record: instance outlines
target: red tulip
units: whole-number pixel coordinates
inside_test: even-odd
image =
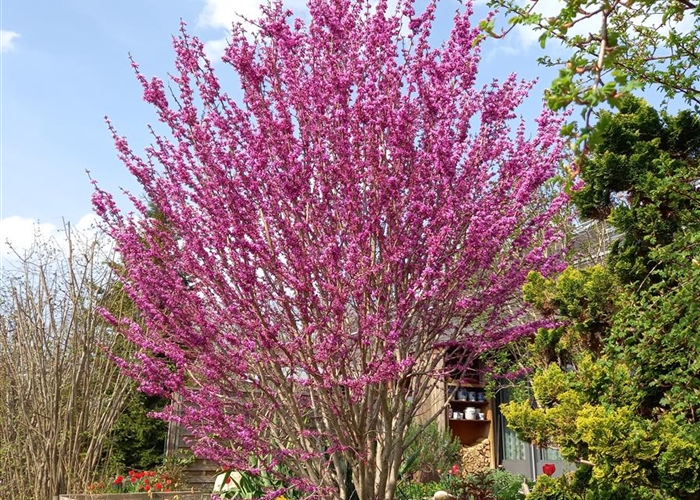
[[[115,485],[119,485],[123,482],[124,478],[124,476],[120,475],[115,478],[114,483]]]
[[[542,473],[548,476],[552,476],[556,472],[556,468],[555,464],[544,464],[542,467]]]

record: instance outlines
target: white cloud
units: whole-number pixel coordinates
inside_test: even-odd
[[[205,52],[210,61],[215,62],[219,61],[227,46],[227,40],[230,35],[232,24],[237,23],[245,24],[245,20],[257,20],[261,14],[260,5],[267,0],[204,0],[204,7],[199,16],[198,22],[199,26],[204,27],[224,30],[224,34],[221,38],[205,41]],[[284,6],[298,13],[305,9],[305,0],[287,0]],[[249,25],[247,29],[254,29]]]
[[[254,19],[260,16],[259,0],[238,0],[234,1],[228,0],[205,0],[205,6],[199,17],[199,24],[208,27],[230,29],[233,22],[242,22],[243,18]]]
[[[231,33],[231,28],[234,23],[246,24],[246,20],[254,21],[260,17],[261,13],[260,5],[268,0],[204,0],[204,9],[199,13],[198,23],[199,27],[219,29],[223,31],[223,37],[210,40],[205,42],[205,52],[209,60],[213,62],[218,62],[228,45],[228,39]],[[303,17],[308,16],[308,11],[306,7],[306,0],[284,0],[285,8],[291,9],[295,15]],[[392,13],[398,4],[398,0],[389,0],[388,11]],[[250,32],[255,30],[254,26],[245,26]],[[476,3],[484,3],[488,0],[476,0]],[[407,30],[407,25],[401,29]],[[377,0],[372,0],[373,4]]]
[[[226,37],[220,39],[207,41],[204,45],[204,51],[207,57],[210,62],[216,62],[220,61],[228,45],[228,41]]]
[[[234,22],[244,22],[245,19],[251,20],[255,20],[260,17],[261,13],[260,5],[265,3],[267,0],[204,0],[205,4],[203,9],[199,16],[199,25],[214,28],[221,28],[229,30]],[[287,0],[284,6],[298,13],[306,8],[306,0]]]
[[[21,36],[17,33],[12,31],[0,30],[0,52],[7,52],[15,49],[15,39]]]
[[[58,229],[55,225],[48,223],[41,223],[37,221],[17,216],[12,216],[6,218],[0,219],[0,248],[2,252],[1,256],[3,260],[14,255],[16,253],[21,255],[28,250],[36,239],[47,240],[57,235]]]
[[[18,256],[25,256],[32,248],[35,243],[44,243],[56,248],[66,249],[67,245],[64,228],[51,223],[42,223],[38,221],[18,216],[12,216],[0,219],[0,267],[4,264],[15,264]],[[100,231],[97,225],[98,218],[93,212],[85,215],[75,224],[71,224],[72,235],[76,238],[89,239],[95,238]]]
[[[94,213],[88,213],[80,218],[80,219],[74,226],[79,232],[87,234],[93,234],[99,231],[98,224],[101,219]]]

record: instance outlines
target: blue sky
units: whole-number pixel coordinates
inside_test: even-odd
[[[145,125],[155,121],[155,114],[141,100],[141,90],[131,70],[128,54],[132,53],[145,75],[165,77],[172,67],[171,36],[178,31],[180,18],[189,25],[189,32],[206,41],[213,54],[224,45],[228,27],[237,13],[254,16],[259,0],[126,0],[117,3],[103,0],[23,0],[2,3],[2,28],[1,147],[2,189],[0,193],[0,240],[11,239],[21,246],[29,240],[39,220],[45,232],[55,231],[65,220],[85,225],[89,222],[91,186],[86,170],[106,189],[115,192],[123,188],[139,193],[138,186],[116,157],[103,116],[108,116],[120,133],[127,136],[135,149],[139,150],[149,142]],[[521,28],[505,40],[488,42],[484,50],[480,75],[483,81],[504,77],[513,71],[526,78],[540,77],[540,82],[521,112],[530,120],[540,110],[542,89],[552,79],[535,62],[540,50],[532,33]],[[442,0],[441,15],[435,31],[439,34],[449,30],[450,13],[458,6],[456,0]],[[475,22],[484,17],[487,11],[484,5],[477,4]],[[288,0],[292,8],[303,15],[302,0]],[[218,63],[218,71],[231,72],[230,67]]]

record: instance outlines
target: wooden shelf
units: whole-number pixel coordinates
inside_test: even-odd
[[[486,388],[483,384],[476,380],[468,381],[470,380],[447,379],[446,382],[449,385],[459,387],[464,387],[472,389],[478,389],[483,390]]]
[[[490,467],[496,467],[497,444],[494,431],[495,416],[495,403],[493,399],[486,399],[486,382],[483,376],[484,368],[483,364],[462,347],[447,348],[444,359],[444,365],[446,370],[442,396],[446,409],[442,423],[463,446],[473,446],[488,440],[490,457]],[[452,412],[457,412],[464,417],[467,408],[475,408],[479,414],[484,416],[484,420],[476,419],[472,420],[464,418],[457,419],[451,418]],[[486,400],[469,400],[469,394],[474,398],[480,396]],[[457,399],[458,394],[465,399]]]

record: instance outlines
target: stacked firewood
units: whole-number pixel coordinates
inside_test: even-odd
[[[463,473],[468,473],[480,471],[489,468],[491,463],[490,456],[490,442],[486,437],[477,441],[474,445],[468,446],[463,446],[460,453]]]

